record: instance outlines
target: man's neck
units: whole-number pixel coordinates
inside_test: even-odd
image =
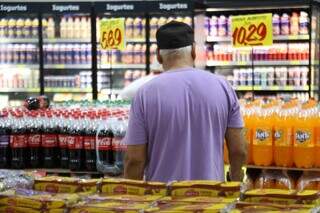
[[[173,64],[175,65],[165,66],[165,65],[163,66],[165,71],[180,69],[193,67],[193,64]]]

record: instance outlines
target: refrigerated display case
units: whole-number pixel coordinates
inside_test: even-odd
[[[315,81],[319,71],[315,65],[316,53],[315,48],[318,44],[316,37],[319,33],[318,27],[312,26],[312,22],[318,23],[318,3],[314,1],[268,1],[264,2],[258,1],[213,1],[207,0],[206,18],[204,25],[207,38],[207,68],[213,72],[225,75],[230,82],[240,95],[244,95],[248,92],[256,96],[263,95],[271,95],[287,97],[288,96],[296,96],[306,100],[309,97],[315,97],[317,93],[315,85],[319,85]],[[233,48],[231,42],[231,16],[238,15],[256,14],[258,13],[272,13],[273,21],[273,45],[262,47]]]
[[[44,93],[55,101],[73,100],[86,99],[84,100],[92,99],[92,58],[91,35],[91,3],[79,2],[59,3],[47,3],[42,8],[42,22],[43,56],[44,88]]]
[[[0,107],[19,104],[25,97],[39,93],[40,93],[39,74],[39,26],[38,15],[36,7],[23,3],[2,3],[0,9],[1,10],[0,17]]]

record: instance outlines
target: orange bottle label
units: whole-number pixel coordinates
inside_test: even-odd
[[[297,147],[312,147],[314,146],[313,142],[313,138],[312,131],[310,129],[306,128],[300,128],[295,130],[295,136],[294,134],[295,139],[294,142],[295,140],[294,146]]]
[[[255,131],[253,143],[253,145],[272,145],[272,130],[269,128],[261,127],[257,127]]]
[[[290,128],[276,128],[274,132],[274,137],[275,145],[278,146],[289,146],[291,145],[292,133]]]

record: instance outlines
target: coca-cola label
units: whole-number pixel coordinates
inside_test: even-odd
[[[37,148],[41,146],[41,135],[39,134],[32,134],[34,135],[29,135],[28,140],[28,147],[35,148]]]
[[[105,151],[113,149],[112,148],[112,138],[108,137],[100,137],[97,142],[98,142],[98,149],[101,150]]]
[[[58,144],[57,139],[57,135],[53,134],[45,134],[41,136],[42,140],[42,147],[47,148],[57,147]]]
[[[87,150],[95,150],[95,136],[85,136],[84,139],[84,149]]]
[[[0,135],[0,147],[8,147],[10,142],[10,136],[8,135]]]
[[[27,146],[28,140],[28,136],[26,135],[12,135],[10,139],[10,147],[13,148],[26,148]]]
[[[63,149],[69,148],[68,147],[68,136],[63,134],[59,134],[61,135],[58,135],[59,147]]]
[[[83,136],[69,136],[68,139],[68,149],[74,150],[75,149],[82,149],[83,147]]]
[[[112,149],[115,151],[126,151],[127,147],[122,138],[115,137],[112,141]]]

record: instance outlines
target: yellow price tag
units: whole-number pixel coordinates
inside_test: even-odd
[[[100,23],[100,40],[101,48],[104,49],[113,49],[124,50],[125,46],[125,36],[124,38],[125,32],[125,22],[124,18],[111,18],[113,19],[102,20]]]
[[[265,14],[256,14],[250,15],[232,16],[231,19],[232,41],[234,47],[257,46],[267,46],[273,44],[273,40],[272,17],[272,13],[267,13]]]

